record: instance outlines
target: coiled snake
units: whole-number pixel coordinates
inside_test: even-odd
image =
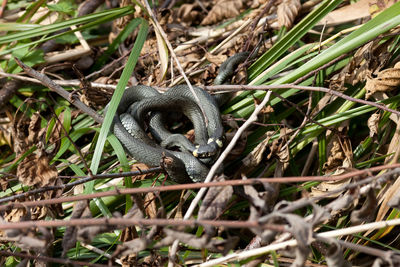
[[[152,87],[142,85],[138,85],[126,89],[123,95],[114,117],[111,129],[114,134],[120,141],[129,154],[138,161],[150,166],[159,166],[161,163],[171,179],[178,183],[197,182],[203,181],[207,175],[209,170],[207,165],[211,164],[223,146],[224,138],[224,130],[222,124],[217,100],[201,88],[193,86],[196,94],[200,101],[207,119],[207,124],[202,112],[187,85],[180,85],[170,88],[166,93],[162,94]],[[197,146],[193,145],[187,138],[180,134],[172,134],[164,126],[165,117],[161,111],[173,111],[182,113],[191,120],[195,133],[195,142]],[[242,62],[249,56],[249,52],[242,52],[227,59],[221,66],[218,75],[213,84],[221,84],[232,75],[238,64]],[[148,127],[155,141],[149,137],[144,130],[146,116],[151,112]],[[170,147],[178,147],[181,151],[166,149]],[[166,163],[164,159],[169,159]],[[156,143],[156,139],[160,144]]]

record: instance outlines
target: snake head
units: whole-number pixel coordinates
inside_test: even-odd
[[[223,146],[223,139],[221,138],[213,139],[215,138],[210,138],[207,143],[206,145],[200,145],[196,146],[196,149],[192,151],[193,156],[197,157],[198,158],[207,158],[215,156]]]

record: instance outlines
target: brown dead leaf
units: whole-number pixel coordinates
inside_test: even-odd
[[[27,213],[26,209],[22,208],[18,209],[12,209],[11,211],[7,212],[6,212],[4,217],[5,221],[10,222],[17,222],[21,221],[21,218],[24,218],[27,214]]]
[[[377,113],[373,113],[368,120],[367,124],[370,131],[369,136],[372,137],[378,133],[378,126],[380,118],[380,115]]]
[[[105,107],[109,102],[112,96],[113,92],[113,90],[104,88],[95,88],[91,86],[87,86],[82,88],[80,97],[79,97],[82,102],[92,107],[94,107],[98,109]],[[96,82],[108,84],[110,82],[104,77],[97,79]]]
[[[323,195],[324,195],[328,192],[333,191],[344,186],[350,183],[351,179],[347,179],[345,180],[335,181],[331,181],[323,182],[316,186],[311,188],[311,192],[309,196],[310,197],[317,197]],[[339,193],[329,195],[329,196],[326,197],[333,198],[334,198],[340,195],[341,193],[342,192],[337,192]]]
[[[385,192],[381,195],[379,195],[379,201],[381,204],[379,208],[378,212],[376,216],[376,221],[379,221],[383,219],[387,214],[390,209],[389,205],[388,204],[389,202],[400,189],[400,179],[397,179],[393,184],[389,184],[386,192]]]
[[[128,254],[130,255],[122,256],[120,259],[122,266],[122,267],[126,267],[137,266],[140,264],[137,261],[137,259],[136,254]]]
[[[277,10],[278,22],[279,26],[281,27],[285,26],[288,30],[289,29],[291,28],[296,17],[301,7],[301,5],[300,0],[283,0],[281,4],[279,5]]]
[[[17,175],[20,182],[25,185],[30,186],[35,186],[33,185],[41,186],[45,186],[54,183],[57,177],[58,172],[55,166],[49,164],[50,160],[46,155],[30,154],[18,165],[17,170]]]
[[[186,69],[189,68],[194,64],[200,61],[200,56],[198,52],[194,52],[194,53],[185,54],[185,55],[178,56],[178,58],[181,63],[182,68]]]
[[[258,166],[264,158],[264,154],[267,148],[268,148],[268,144],[271,138],[275,133],[274,131],[270,131],[265,134],[265,136],[266,136],[264,140],[257,145],[242,161],[243,167],[241,168],[241,172],[242,174],[246,174],[252,172],[256,166]]]
[[[390,199],[387,204],[389,206],[393,208],[399,209],[400,211],[400,190],[398,190]]]
[[[207,60],[211,63],[215,64],[215,65],[219,66],[224,62],[226,61],[227,57],[227,56],[222,54],[216,55],[214,55],[208,52],[206,52],[205,56]]]
[[[168,53],[168,49],[166,44],[161,34],[155,25],[154,25],[154,29],[156,36],[158,50],[158,54],[160,66],[160,70],[159,74],[157,78],[157,82],[159,82],[163,81],[166,75],[168,67],[168,58],[169,60]],[[155,23],[152,21],[153,25]]]
[[[329,172],[333,169],[335,169],[340,166],[341,166],[343,161],[344,161],[345,157],[344,153],[341,147],[341,145],[339,141],[335,141],[334,140],[333,145],[330,151],[330,154],[327,161],[324,165],[325,172]]]
[[[293,131],[294,130],[283,127],[280,131],[280,137],[272,141],[272,143],[269,148],[270,148],[270,152],[267,156],[266,158],[269,159],[273,157],[273,156],[277,156],[281,162],[285,163],[288,162],[289,158],[289,153],[288,148],[284,149],[282,149],[287,141],[287,136],[293,132]]]
[[[324,254],[326,262],[327,262],[327,266],[335,266],[348,267],[352,267],[351,263],[344,259],[344,257],[341,246],[335,238],[319,238],[317,237],[318,240],[327,243],[328,247],[327,247],[325,252],[321,250],[322,254]]]
[[[145,194],[144,198],[144,202],[145,210],[146,214],[152,219],[153,218],[157,218],[157,209],[155,199],[156,197],[154,193],[150,192],[150,193]]]
[[[327,161],[324,165],[324,170],[326,174],[331,172],[338,171],[339,167],[342,169],[353,168],[353,154],[350,139],[345,135],[347,128],[341,129],[342,137],[335,135],[331,143],[329,151],[329,156]],[[343,172],[340,169],[339,172]],[[337,172],[336,175],[340,173]]]
[[[62,252],[62,256],[63,258],[67,254],[68,250],[76,245],[77,237],[77,227],[71,226],[67,226],[64,235],[62,242],[62,246],[63,250]],[[74,207],[71,215],[71,219],[88,218],[92,218],[91,213],[87,201],[79,201],[74,204]]]
[[[9,181],[5,178],[1,177],[0,180],[0,188],[4,191],[6,191],[9,186]]]
[[[128,227],[122,230],[121,232],[120,241],[122,242],[126,242],[134,239],[138,237],[139,237],[138,232],[136,230],[135,226],[131,226],[133,227]]]
[[[131,166],[131,171],[137,171],[148,170],[149,168],[148,166],[142,163],[136,163]],[[147,173],[149,174],[145,174],[137,175],[133,177],[134,181],[133,182],[136,180],[144,180],[151,177],[154,177],[155,173]]]
[[[397,0],[369,0],[369,12],[373,18],[374,17],[378,15],[378,14],[395,3],[399,1]]]
[[[331,212],[331,215],[335,215],[341,213],[345,210],[349,210],[351,208],[356,205],[357,201],[354,196],[355,195],[347,193],[337,198],[330,203],[326,206],[327,210]]]
[[[32,115],[31,119],[24,116],[14,122],[13,132],[14,134],[14,150],[17,156],[21,156],[25,152],[34,145],[38,146],[35,153],[30,154],[24,158],[17,168],[17,175],[20,182],[25,185],[32,186],[44,186],[54,184],[58,173],[55,165],[50,165],[50,162],[55,153],[57,152],[61,142],[61,125],[56,121],[55,127],[51,131],[52,134],[49,139],[47,146],[44,142],[47,129],[46,127],[41,128],[41,116],[37,112]],[[61,114],[59,120],[63,119]]]
[[[361,0],[356,2],[349,5],[344,6],[338,9],[331,12],[318,23],[318,25],[324,25],[325,23],[328,25],[333,25],[340,24],[359,19],[371,16],[369,15],[375,16],[379,12],[380,12],[394,4],[397,0]]]
[[[313,232],[312,227],[313,227],[312,223],[308,222],[302,217],[298,215],[292,214],[282,213],[278,211],[275,211],[268,215],[263,218],[263,222],[267,223],[268,222],[276,221],[277,223],[285,225],[288,232],[290,232],[297,241],[298,246],[295,250],[295,260],[291,266],[304,266],[304,264],[310,251],[310,245],[313,240],[312,236]]]
[[[253,0],[251,6],[250,4],[251,8],[256,8],[268,2],[268,0]]]
[[[114,20],[113,19],[112,27],[112,31],[109,35],[108,40],[109,38],[109,41],[110,45],[113,41],[118,35],[134,17],[141,17],[141,15],[137,13],[142,12],[142,11],[137,5],[135,9],[136,10],[135,14],[130,14],[126,16],[121,17]],[[121,0],[119,5],[121,8],[127,6],[131,5],[131,2],[127,0]]]
[[[177,14],[177,20],[186,24],[193,25],[191,24],[196,24],[197,21],[200,21],[201,15],[201,10],[197,2],[196,1],[192,4],[186,3],[182,4],[178,10]]]
[[[237,242],[239,241],[239,237],[235,237],[229,238],[225,240],[221,239],[209,239],[205,234],[203,237],[199,238],[195,235],[190,234],[173,230],[172,229],[164,228],[163,230],[166,235],[166,237],[156,244],[153,248],[159,248],[168,245],[172,244],[176,239],[190,246],[198,248],[205,248],[213,252],[221,253],[225,255],[233,248],[235,247]]]
[[[344,84],[349,84],[354,85],[365,80],[367,76],[373,74],[377,74],[381,68],[383,68],[391,57],[391,53],[388,52],[388,46],[392,44],[389,41],[382,43],[380,38],[369,43],[358,49],[352,59],[342,70],[339,74],[335,75],[331,80],[330,84],[330,88],[336,90],[341,91],[345,90]]]
[[[376,78],[374,78],[370,75],[367,76],[367,80],[365,88],[366,88],[366,99],[367,99],[372,95],[377,92],[388,92],[393,90],[397,88],[400,84],[400,62],[399,62],[392,68],[391,68],[381,71],[378,73]]]
[[[351,219],[350,219],[353,224],[359,224],[373,221],[374,220],[378,202],[374,191],[375,189],[371,188],[368,192],[367,194],[367,198],[360,209],[358,210],[353,211],[351,215]]]
[[[318,24],[319,25],[325,25],[323,24],[332,25],[339,24],[366,17],[368,17],[370,14],[368,10],[369,8],[369,3],[373,0],[361,0],[354,3],[350,4],[337,9],[331,12],[321,20]]]
[[[39,252],[44,253],[53,241],[54,237],[52,233],[46,228],[42,227],[27,227],[29,228],[15,229],[9,229],[5,230],[3,235],[7,240],[15,243],[15,245],[24,250],[33,250]],[[19,209],[15,209],[6,215],[4,220],[0,215],[0,224],[10,220],[17,222],[27,221],[31,221],[30,211],[26,209],[23,211]]]
[[[247,185],[243,186],[243,195],[248,201],[251,205],[257,209],[260,214],[266,214],[271,211],[274,205],[278,195],[278,190],[276,190],[269,184],[271,183],[263,183],[264,189],[266,190],[262,191],[256,190],[256,188],[255,187],[251,185]]]
[[[341,137],[335,135],[331,142],[328,146],[329,150],[329,155],[328,159],[323,168],[325,173],[333,173],[333,175],[339,175],[344,173],[348,170],[353,168],[353,154],[350,140],[345,134],[347,130],[347,126],[341,129]],[[345,179],[347,180],[321,182],[320,184],[316,186],[311,188],[310,197],[318,196],[337,189],[349,183],[351,179]],[[336,197],[342,193],[340,191],[336,194],[331,195],[328,197]]]
[[[216,23],[228,18],[236,17],[240,14],[240,10],[243,6],[243,2],[240,0],[220,0],[214,5],[206,17],[202,20],[201,25],[208,25]]]
[[[223,212],[227,206],[233,195],[233,190],[232,186],[225,186],[221,188],[219,187],[212,187],[208,190],[206,195],[200,207],[198,214],[198,218],[201,220],[212,220],[216,219],[221,216]],[[214,227],[204,226],[206,231],[210,235],[212,235]],[[224,177],[222,176],[216,178],[217,182],[225,181]]]

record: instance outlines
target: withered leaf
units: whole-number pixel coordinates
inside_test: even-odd
[[[210,53],[206,53],[205,56],[208,61],[218,66],[220,66],[227,58],[227,56],[222,54],[216,55],[214,55]]]
[[[330,88],[335,90],[342,91],[346,88],[344,88],[345,83],[354,85],[361,81],[364,81],[367,76],[377,72],[380,68],[384,66],[391,56],[391,53],[388,52],[388,47],[392,42],[381,42],[381,37],[371,42],[358,49],[352,59],[340,73],[336,75],[331,79]]]
[[[106,225],[97,225],[82,227],[78,228],[77,233],[77,240],[78,240],[85,243],[90,244],[92,240],[93,240],[95,236],[101,233],[112,231],[118,228],[114,225],[110,225],[104,224]]]
[[[228,253],[231,249],[235,247],[237,242],[239,241],[239,238],[237,237],[228,238],[227,240],[217,239],[209,239],[205,234],[203,237],[199,238],[194,235],[169,229],[167,228],[162,229],[167,236],[154,246],[157,248],[172,244],[175,240],[179,240],[181,242],[193,247],[200,248],[205,248],[213,252],[220,253],[224,255]]]
[[[233,195],[233,190],[232,186],[226,186],[222,187],[210,187],[201,205],[199,210],[198,217],[201,220],[212,220],[217,218],[222,215],[222,213],[227,206]],[[205,226],[206,232],[211,235],[213,231],[213,227]],[[216,180],[219,181],[223,181],[225,180],[223,176],[219,176]]]
[[[310,196],[314,197],[317,196],[324,195],[328,192],[333,191],[346,185],[350,183],[351,179],[344,179],[346,180],[332,181],[327,181],[322,182],[318,185],[311,188],[311,191]],[[330,198],[334,198],[341,194],[341,192],[336,192],[338,193],[328,195],[325,197]]]
[[[369,136],[372,137],[378,134],[378,127],[380,116],[378,113],[373,113],[368,120],[367,124],[370,131]]]
[[[340,167],[345,168],[352,168],[353,155],[352,152],[350,139],[344,135],[341,137],[335,135],[330,148],[329,155],[328,159],[323,168],[326,173],[337,171]],[[341,172],[343,170],[338,170]],[[338,173],[334,173],[337,175]],[[346,130],[342,131],[343,132]]]
[[[145,249],[151,241],[145,238],[138,238],[131,240],[132,241],[125,242],[121,245],[118,246],[115,254],[119,253],[118,254],[118,255],[125,256],[137,253]]]
[[[77,235],[77,227],[72,226],[68,226],[65,231],[64,236],[62,242],[63,251],[62,252],[62,256],[63,258],[67,254],[68,250],[76,245]],[[71,216],[71,219],[86,218],[91,218],[91,213],[88,204],[88,202],[84,201],[80,201],[75,203]]]
[[[274,194],[275,193],[273,188],[267,184],[265,186],[266,190],[263,192],[259,192],[251,185],[249,185],[243,186],[243,190],[246,198],[251,204],[253,206],[263,213],[269,212],[271,209],[271,203],[269,202]]]
[[[301,7],[301,5],[300,0],[283,0],[279,5],[277,11],[278,21],[279,27],[283,27],[284,26],[288,29],[292,27],[294,21]]]
[[[328,248],[327,249],[325,254],[324,252],[325,259],[327,263],[328,267],[334,267],[338,266],[345,267],[350,267],[352,266],[349,262],[344,259],[344,256],[340,245],[338,241],[334,238],[323,238],[317,237],[317,239],[323,242],[328,244]]]
[[[33,250],[39,252],[45,252],[50,244],[53,242],[53,236],[51,232],[46,228],[42,227],[34,228],[16,229],[9,229],[4,231],[6,236],[9,241],[15,242],[16,245],[22,249],[29,250]],[[20,221],[27,221],[31,220],[29,210],[27,210],[25,214],[20,217]],[[0,223],[5,222],[0,216]]]
[[[144,197],[144,205],[146,213],[150,218],[156,218],[157,216],[157,209],[155,199],[156,197],[154,193],[150,192],[151,193],[146,193]]]
[[[17,175],[20,182],[25,185],[30,186],[36,185],[39,186],[44,186],[49,185],[54,183],[57,177],[58,172],[55,166],[50,164],[50,158],[46,154],[42,155],[38,154],[30,154],[18,165],[17,170]]]
[[[294,214],[286,214],[279,212],[275,211],[266,217],[270,220],[283,219],[289,224],[287,228],[288,230],[294,237],[297,241],[298,245],[295,249],[295,253],[296,257],[294,261],[291,266],[304,266],[304,264],[310,251],[310,245],[312,241],[313,230],[312,232],[312,224],[306,222],[304,218]]]
[[[370,222],[374,220],[375,219],[375,215],[377,208],[378,201],[375,194],[374,189],[370,189],[367,194],[367,198],[360,209],[358,210],[353,211],[351,215],[351,219],[350,219],[353,224],[360,224],[364,222]]]
[[[376,78],[371,77],[371,75],[367,76],[367,80],[365,88],[366,88],[366,99],[367,99],[372,95],[377,92],[388,92],[393,90],[397,88],[400,84],[400,62],[399,62],[392,68],[386,69],[378,73]]]
[[[388,206],[398,209],[400,209],[400,190],[398,190],[391,198],[388,202]]]
[[[245,174],[249,173],[254,170],[254,168],[258,166],[265,157],[265,155],[264,154],[268,147],[269,142],[271,138],[274,134],[276,132],[270,131],[266,133],[266,135],[265,139],[256,146],[246,157],[242,160],[243,166],[241,169],[241,174]]]
[[[351,194],[346,194],[343,196],[341,196],[337,198],[326,206],[326,208],[332,212],[333,214],[340,213],[341,211],[349,209],[353,204],[354,206],[354,196]]]
[[[182,4],[179,9],[177,13],[177,18],[182,22],[189,23],[191,24],[198,20],[200,17],[201,13],[198,7],[198,5],[196,2],[192,4],[186,3]]]
[[[200,220],[210,220],[218,218],[220,216],[232,197],[233,191],[232,186],[226,186],[222,187],[211,187],[208,191],[201,205],[198,215]],[[221,176],[216,179],[220,182],[225,180],[223,176]]]
[[[223,20],[224,19],[230,18],[238,16],[243,5],[243,2],[240,0],[219,0],[212,8],[206,17],[202,20],[201,24],[203,25],[207,25],[215,23]]]

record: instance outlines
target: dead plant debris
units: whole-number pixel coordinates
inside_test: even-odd
[[[399,104],[398,90],[400,85],[399,37],[399,1],[362,0],[354,3],[336,1],[258,0],[155,1],[151,7],[147,1],[80,1],[3,1],[0,11],[1,32],[0,37],[0,182],[4,203],[0,207],[0,266],[50,266],[53,262],[64,266],[212,266],[232,264],[247,266],[262,264],[275,266],[398,266],[398,211],[400,207],[400,149],[400,120],[396,114]],[[222,62],[242,51],[256,51],[254,55],[236,69],[230,83],[240,86],[247,84],[288,84],[289,88],[270,91],[244,91],[236,94],[221,108],[226,134],[226,146],[234,145],[228,154],[217,155],[225,159],[211,181],[219,183],[200,190],[192,184],[176,185],[163,173],[147,173],[148,166],[127,157],[114,135],[102,136],[103,109],[115,96],[115,86],[128,80],[127,86],[143,84],[162,90],[185,81],[175,62],[175,55],[192,85],[212,85]],[[183,134],[192,142],[197,136],[187,119],[176,114],[174,119],[164,121],[170,131]],[[312,13],[328,15],[309,29],[303,19]],[[352,49],[334,51],[340,40]],[[306,91],[291,87],[297,85],[323,89]],[[372,36],[354,45],[355,30],[358,37]],[[323,57],[329,49],[336,59],[327,60]],[[164,157],[160,165],[167,166],[174,158]],[[293,76],[315,61],[319,61],[298,76]],[[41,75],[34,80],[29,76],[32,69]],[[45,77],[57,82],[41,86]],[[256,118],[243,132],[245,120]],[[124,177],[129,170],[140,171],[132,176]],[[132,75],[123,74],[135,63]],[[373,27],[358,27],[368,21]],[[20,60],[27,66],[22,72]],[[132,187],[137,191],[120,191]],[[104,141],[104,149],[97,148]]]

